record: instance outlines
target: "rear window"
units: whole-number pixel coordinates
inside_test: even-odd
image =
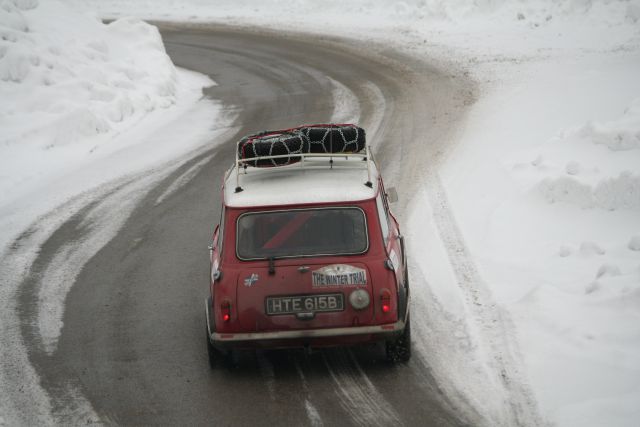
[[[293,257],[358,254],[366,252],[368,248],[368,240],[365,214],[359,207],[347,207],[343,208],[325,208],[259,212],[242,214],[237,220],[237,255],[242,260],[265,259],[272,257]]]

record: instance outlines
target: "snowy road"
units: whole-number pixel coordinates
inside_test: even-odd
[[[202,301],[207,289],[208,271],[207,245],[219,212],[219,189],[223,172],[231,164],[234,142],[238,137],[259,130],[340,119],[355,119],[368,130],[388,185],[397,187],[402,200],[395,209],[402,221],[407,204],[417,190],[418,171],[436,169],[450,132],[454,131],[471,96],[470,83],[382,47],[338,40],[203,27],[199,30],[165,29],[163,36],[167,50],[176,65],[210,75],[217,84],[207,94],[222,101],[228,110],[237,113],[237,131],[222,145],[196,156],[152,189],[135,208],[123,227],[83,268],[67,298],[63,330],[56,348],[43,344],[36,307],[41,282],[51,268],[91,244],[92,225],[114,212],[145,181],[141,178],[119,184],[101,203],[85,206],[45,242],[28,279],[22,283],[19,311],[22,329],[31,360],[51,401],[54,421],[79,423],[97,416],[102,422],[119,424],[242,425],[476,425],[488,423],[460,393],[455,399],[445,396],[431,374],[425,350],[438,344],[418,345],[422,352],[407,365],[391,367],[384,363],[381,350],[361,349],[320,351],[308,356],[296,351],[242,354],[237,367],[210,372],[206,359]],[[427,303],[419,299],[413,307],[419,330],[425,328]],[[427,285],[414,277],[413,288]]]

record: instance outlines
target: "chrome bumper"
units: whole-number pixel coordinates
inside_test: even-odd
[[[380,325],[319,329],[278,331],[268,332],[234,333],[223,333],[211,332],[209,306],[208,302],[205,298],[207,326],[210,339],[212,343],[243,342],[254,341],[280,340],[331,337],[378,334],[391,334],[404,330],[405,323],[402,319],[394,323]]]

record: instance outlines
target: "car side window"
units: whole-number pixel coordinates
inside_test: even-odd
[[[382,198],[382,192],[376,198],[376,202],[379,220],[381,226],[383,238],[386,244],[389,236],[389,230],[390,230],[387,213]]]

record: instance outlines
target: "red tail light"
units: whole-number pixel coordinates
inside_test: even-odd
[[[387,289],[383,289],[381,292],[380,296],[381,302],[381,309],[383,313],[387,313],[390,311],[391,307],[391,292]]]
[[[231,305],[230,301],[226,300],[224,300],[221,304],[221,312],[222,318],[224,322],[228,322],[230,320],[231,314]]]

